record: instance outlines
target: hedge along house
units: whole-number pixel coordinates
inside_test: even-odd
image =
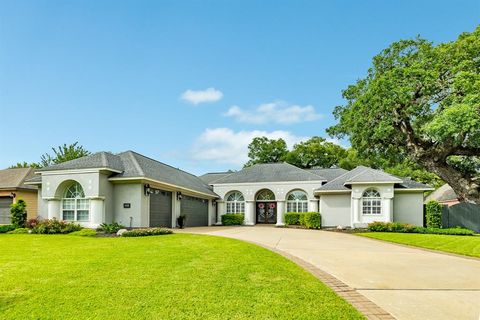
[[[40,218],[57,219],[77,222],[86,227],[97,227],[102,223],[117,222],[128,227],[150,227],[158,226],[175,227],[177,217],[181,214],[187,215],[186,226],[210,225],[215,222],[214,200],[217,196],[210,187],[197,177],[191,174],[131,151],[118,154],[103,152],[37,170],[38,176],[28,181],[29,184],[38,186],[39,190],[38,205]]]
[[[26,202],[27,208],[27,218],[29,219],[37,217],[37,187],[35,186],[25,184],[25,181],[32,178],[34,174],[34,169],[30,168],[14,168],[10,169],[0,170],[0,224],[10,224],[10,208],[11,204],[16,203],[18,199],[22,199]]]
[[[322,226],[338,226],[361,227],[372,221],[395,221],[419,225],[423,225],[423,195],[425,191],[432,190],[429,186],[407,179],[402,179],[378,170],[361,166],[349,171],[337,168],[325,169],[311,169],[305,170],[286,163],[275,163],[271,164],[257,164],[237,172],[211,173],[199,177],[213,187],[213,191],[221,197],[217,202],[217,224],[221,224],[221,214],[244,213],[246,225],[269,224],[284,225],[284,213],[289,212],[304,212],[309,211],[322,213]]]

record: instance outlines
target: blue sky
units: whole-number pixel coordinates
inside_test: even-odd
[[[89,150],[118,152],[133,150],[196,174],[241,167],[246,157],[246,146],[253,136],[284,137],[290,145],[313,135],[326,136],[324,129],[335,123],[331,113],[335,105],[342,104],[341,90],[365,74],[374,55],[394,41],[419,35],[437,43],[454,40],[461,32],[474,30],[480,20],[480,1],[302,1],[16,1],[0,1],[0,152],[0,168],[22,161],[36,161],[53,146],[78,141]]]

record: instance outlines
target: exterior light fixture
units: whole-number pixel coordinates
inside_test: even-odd
[[[177,200],[181,200],[182,198],[183,197],[181,192],[177,192]]]

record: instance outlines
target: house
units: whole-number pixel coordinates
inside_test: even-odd
[[[423,220],[423,192],[432,188],[408,179],[403,179],[366,167],[358,167],[350,171],[338,168],[305,170],[286,163],[259,164],[234,172],[209,173],[199,177],[132,151],[116,154],[103,152],[38,170],[38,176],[26,182],[39,188],[38,207],[41,218],[58,219],[77,222],[87,227],[96,227],[102,223],[118,222],[128,227],[162,226],[175,227],[177,217],[181,214],[186,215],[186,226],[201,226],[221,224],[221,215],[228,213],[238,213],[245,214],[245,225],[264,224],[284,225],[284,212],[321,211],[324,226],[344,226],[357,227],[373,221],[398,221],[421,225]]]
[[[284,212],[303,212],[308,211],[321,212],[323,226],[338,226],[361,227],[373,221],[381,221],[390,222],[395,221],[419,225],[423,224],[423,193],[432,189],[428,186],[409,179],[401,178],[368,167],[360,166],[350,171],[338,168],[324,169],[302,169],[286,163],[274,163],[270,164],[258,164],[234,173],[210,173],[199,177],[213,187],[213,191],[220,197],[217,201],[218,218],[217,223],[221,224],[220,217],[226,213],[245,213],[245,224],[250,225],[261,223],[284,225]]]
[[[197,177],[191,174],[132,151],[116,154],[101,152],[81,158],[37,170],[38,176],[28,182],[39,187],[38,205],[40,218],[57,219],[77,222],[86,227],[96,228],[102,223],[117,222],[128,227],[164,226],[175,227],[177,217],[182,213],[187,216],[186,226],[208,225],[214,223],[214,200],[217,196],[210,187]]]
[[[30,168],[15,168],[11,169],[0,170],[0,224],[10,224],[10,205],[14,203],[19,199],[23,199],[27,205],[27,215],[28,219],[37,217],[37,186],[27,185],[26,186],[25,181],[33,177],[34,173],[34,169]]]
[[[445,184],[439,188],[426,197],[425,202],[426,203],[429,201],[434,200],[444,205],[451,206],[459,203],[458,197],[457,196],[453,189],[447,184]]]

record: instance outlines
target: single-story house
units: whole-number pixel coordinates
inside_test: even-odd
[[[434,200],[444,205],[451,206],[459,203],[458,197],[452,188],[448,184],[444,184],[444,185],[440,187],[426,197],[425,202],[426,203],[432,200]]]
[[[245,224],[250,225],[261,223],[284,225],[284,212],[302,212],[309,211],[322,213],[322,226],[362,227],[373,221],[391,222],[395,221],[417,225],[423,225],[423,193],[433,188],[406,178],[400,178],[375,169],[361,166],[349,171],[337,168],[323,169],[302,169],[286,163],[273,163],[271,164],[257,164],[234,173],[210,173],[199,177],[213,187],[213,191],[220,197],[217,201],[218,219],[219,225],[221,215],[227,213],[245,213]]]
[[[321,211],[323,226],[341,226],[358,227],[372,221],[398,221],[420,225],[423,221],[423,192],[432,188],[408,179],[403,179],[366,167],[358,167],[350,171],[338,168],[305,170],[286,163],[259,164],[234,172],[209,173],[199,177],[131,151],[116,154],[103,152],[38,170],[38,176],[27,182],[39,188],[38,204],[40,217],[75,221],[87,227],[96,227],[102,223],[118,222],[128,227],[162,226],[175,227],[177,217],[184,213],[187,226],[201,226],[221,224],[221,215],[228,213],[240,213],[245,215],[245,225],[261,223],[283,225],[285,212]]]
[[[0,224],[10,224],[10,205],[14,203],[19,199],[23,199],[27,205],[27,219],[34,218],[37,216],[37,187],[35,186],[25,184],[25,181],[33,177],[34,175],[34,169],[30,168],[15,168],[11,169],[0,170]]]

